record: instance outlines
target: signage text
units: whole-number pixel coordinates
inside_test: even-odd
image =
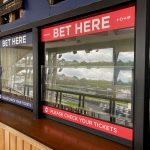
[[[100,32],[108,31],[118,29],[132,27],[134,27],[135,15],[135,7],[133,6],[131,7],[130,7],[122,9],[107,13],[103,14],[96,15],[92,17],[87,18],[62,24],[42,29],[42,36],[41,38],[42,42],[57,40],[65,38],[69,38],[72,37],[85,35],[92,34]]]
[[[6,39],[2,40],[2,46],[3,48],[6,47],[14,46],[22,44],[26,44],[27,40],[26,39],[26,35],[20,35],[22,36],[13,37]]]
[[[120,137],[125,139],[133,141],[132,140],[132,129],[127,128],[117,125],[106,122],[99,120],[91,118],[77,114],[76,114],[62,110],[61,110],[47,106],[43,106],[43,113],[49,115],[53,116],[66,120],[79,124],[85,126],[98,130],[104,132]]]

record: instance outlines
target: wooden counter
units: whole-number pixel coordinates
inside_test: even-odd
[[[129,148],[119,144],[99,137],[74,128],[45,118],[37,120],[33,119],[33,113],[29,111],[19,107],[13,105],[0,102],[0,122],[1,122],[6,125],[13,128],[26,135],[55,150],[132,150]]]

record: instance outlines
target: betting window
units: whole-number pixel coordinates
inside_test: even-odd
[[[16,35],[14,36],[1,39],[1,46],[0,50],[1,58],[1,68],[2,72],[1,77],[2,89],[1,95],[3,100],[13,103],[30,108],[31,108],[31,104],[33,100],[33,58],[32,49],[31,34],[26,34],[26,33],[22,35]]]
[[[134,55],[134,28],[124,28],[126,29],[121,29],[105,32],[82,36],[58,40],[45,43],[45,66],[42,66],[45,76],[44,84],[45,86],[44,96],[43,100],[51,106],[71,112],[76,113],[90,117],[103,120],[109,121],[114,123],[123,125],[128,127],[132,127],[132,103],[133,87]],[[112,104],[114,105],[112,108]]]

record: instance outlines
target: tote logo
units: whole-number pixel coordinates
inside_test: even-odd
[[[57,26],[53,26],[48,28],[42,29],[42,35],[41,39],[43,42],[57,40],[61,39],[66,38],[72,37],[85,35],[92,34],[100,32],[108,31],[118,29],[132,27],[134,26],[135,11],[135,7],[133,6],[131,7],[130,7],[118,10],[108,13],[98,15],[91,17],[68,23],[62,24]]]
[[[48,110],[48,107],[45,107],[45,111],[47,114]]]

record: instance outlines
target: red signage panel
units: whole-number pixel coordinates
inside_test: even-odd
[[[135,18],[135,7],[133,6],[126,8],[103,14],[101,14],[87,18],[59,25],[46,28],[42,29],[42,35],[41,39],[43,43],[44,42],[58,40],[66,38],[91,34],[118,29],[132,27],[134,26]]]
[[[49,115],[53,116],[66,120],[79,124],[85,126],[98,130],[104,132],[120,137],[128,140],[132,141],[133,131],[132,129],[127,128],[113,124],[106,122],[95,119],[80,115],[65,111],[50,107],[46,106],[43,106],[43,113]]]

